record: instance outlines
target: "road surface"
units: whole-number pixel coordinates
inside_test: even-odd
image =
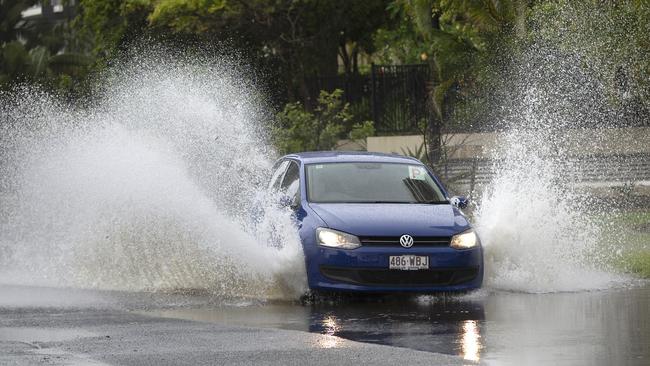
[[[403,365],[434,364],[447,365],[464,364],[516,365],[525,364],[581,365],[649,365],[650,358],[650,285],[641,283],[631,287],[604,291],[545,294],[512,293],[487,290],[461,297],[378,298],[306,305],[295,303],[273,303],[245,300],[224,301],[207,295],[153,294],[0,286],[0,365],[52,364],[57,365],[143,365],[258,364],[269,365],[370,364]]]

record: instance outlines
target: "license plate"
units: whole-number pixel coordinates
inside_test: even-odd
[[[403,255],[401,256],[389,256],[389,269],[412,270],[429,269],[429,256]]]

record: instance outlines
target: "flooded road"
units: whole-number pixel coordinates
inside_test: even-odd
[[[541,294],[530,294],[486,291],[463,297],[419,297],[404,301],[391,298],[360,301],[356,300],[335,304],[295,305],[286,304],[184,308],[148,311],[150,315],[224,324],[287,329],[313,332],[332,336],[330,347],[337,347],[340,338],[458,356],[471,363],[477,362],[489,364],[646,365],[650,363],[650,288],[647,284],[635,288],[592,292]]]
[[[43,355],[65,354],[63,361],[92,359],[107,364],[137,364],[160,356],[162,364],[186,359],[187,355],[198,352],[196,342],[201,344],[197,362],[247,362],[242,354],[229,352],[230,347],[245,347],[247,357],[265,352],[282,356],[267,365],[300,357],[306,362],[328,363],[322,357],[337,357],[341,363],[355,364],[342,355],[359,351],[390,364],[398,357],[412,357],[415,363],[515,365],[525,364],[584,365],[648,365],[650,361],[650,286],[646,281],[632,287],[590,292],[532,294],[485,290],[465,296],[424,296],[407,298],[383,297],[344,300],[328,303],[304,304],[284,302],[274,303],[245,300],[227,300],[204,294],[173,294],[43,288],[15,286],[0,286],[0,348],[1,360],[28,364]],[[126,341],[137,352],[124,347]],[[233,332],[242,338],[231,340]]]

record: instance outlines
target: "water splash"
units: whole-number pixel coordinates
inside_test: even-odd
[[[531,45],[512,66],[509,75],[512,81],[508,86],[507,97],[501,108],[503,125],[508,129],[504,139],[490,154],[495,162],[496,177],[482,193],[477,212],[477,226],[485,245],[486,283],[489,287],[514,291],[535,292],[573,291],[603,289],[619,284],[626,280],[608,268],[614,254],[600,244],[604,228],[592,218],[594,213],[606,211],[607,207],[595,207],[588,192],[579,189],[581,156],[574,155],[583,142],[569,140],[567,131],[589,127],[592,135],[603,135],[609,117],[615,115],[607,102],[602,81],[592,69],[586,67],[582,55],[561,50],[544,43]]]
[[[112,68],[91,107],[75,108],[41,91],[26,87],[2,97],[2,147],[0,165],[0,277],[4,283],[143,291],[201,290],[223,297],[294,297],[305,289],[304,263],[299,239],[288,211],[266,206],[261,221],[276,224],[255,226],[250,219],[250,207],[269,201],[261,197],[273,154],[266,144],[260,128],[266,117],[263,99],[234,62],[216,54],[219,61],[152,48],[137,51],[131,59]],[[272,235],[280,235],[284,240],[280,248],[267,245]]]
[[[590,219],[584,205],[584,197],[567,183],[562,163],[542,154],[548,140],[545,132],[513,131],[507,137],[507,152],[498,165],[497,176],[483,196],[478,211],[478,226],[485,248],[486,283],[488,287],[515,291],[536,292],[575,291],[607,288],[620,279],[607,269],[599,251],[599,244],[602,228]]]

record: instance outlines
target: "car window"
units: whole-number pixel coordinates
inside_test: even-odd
[[[288,167],[284,176],[280,189],[287,195],[292,198],[294,205],[298,205],[300,201],[300,180],[300,176],[299,167],[297,163],[292,161]]]
[[[269,183],[269,188],[274,190],[278,190],[283,177],[287,167],[291,161],[286,160],[282,160],[275,163],[274,167],[272,169],[273,173],[271,179]]]
[[[310,202],[325,203],[448,203],[442,190],[423,166],[418,164],[351,162],[352,163],[335,163],[313,164],[306,165],[307,196]]]

